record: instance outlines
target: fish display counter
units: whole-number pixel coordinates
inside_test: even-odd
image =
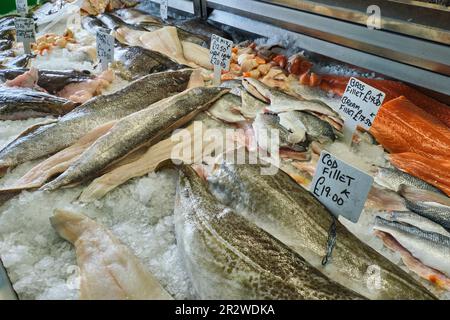
[[[57,1],[32,6],[18,19],[16,12],[0,17],[0,299],[43,300],[254,300],[450,300],[450,12],[447,1],[403,1],[179,0],[159,1],[107,0]],[[341,193],[332,193],[339,183],[347,184]],[[320,193],[318,181],[325,181]]]

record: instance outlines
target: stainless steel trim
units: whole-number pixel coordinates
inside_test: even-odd
[[[179,11],[186,12],[192,14],[194,14],[194,8],[193,1],[191,0],[169,0],[168,3],[169,8],[175,9]],[[160,3],[160,0],[146,0],[158,4]]]
[[[403,0],[313,0],[258,0],[263,2],[322,15],[363,25],[366,25],[368,16],[367,11],[368,6],[373,5],[377,5],[381,10],[382,29],[425,39],[446,44],[450,44],[450,9],[446,7],[417,1]]]
[[[262,21],[284,29],[307,35],[316,38],[382,57],[429,70],[446,75],[450,75],[450,47],[444,45],[404,36],[380,30],[371,30],[366,27],[310,13],[279,6],[272,5],[264,2],[252,0],[208,0],[207,4],[209,8],[217,9],[247,17],[258,21]]]
[[[323,54],[337,60],[378,72],[387,76],[411,83],[427,89],[445,94],[450,96],[450,77],[398,62],[334,43],[312,37],[307,35],[286,30],[282,28],[266,23],[248,18],[228,12],[216,9],[212,13],[209,18],[210,20],[250,32],[264,37],[279,36],[287,36],[300,42],[305,50]],[[229,1],[223,0],[224,3]],[[211,0],[208,4],[211,5]]]

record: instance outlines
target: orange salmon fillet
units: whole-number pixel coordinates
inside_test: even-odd
[[[450,159],[438,159],[431,157],[425,157],[415,153],[407,152],[405,153],[391,154],[389,157],[391,163],[397,168],[423,180],[435,186],[450,196]]]
[[[409,100],[422,109],[431,114],[443,122],[446,126],[450,127],[450,106],[440,102],[403,83],[398,81],[362,78],[358,77],[358,79],[382,91],[386,94],[385,103],[390,101],[400,96],[404,96]],[[322,75],[320,86],[323,90],[331,92],[340,96],[344,94],[348,82],[350,78],[345,76],[326,75]]]
[[[450,151],[450,129],[440,121],[415,105],[403,96],[383,104],[380,108],[372,126],[370,132],[383,147],[391,153],[413,152],[426,157],[449,159]]]

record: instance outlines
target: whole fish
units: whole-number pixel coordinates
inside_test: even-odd
[[[71,145],[88,132],[102,124],[119,119],[145,108],[153,103],[185,90],[188,84],[192,70],[180,70],[149,75],[133,82],[126,87],[112,94],[95,97],[53,123],[38,125],[29,129],[5,147],[0,152],[0,170],[55,153]]]
[[[437,223],[446,229],[450,231],[450,207],[442,204],[429,202],[414,202],[407,199],[406,198],[405,203],[407,208],[412,211]]]
[[[3,66],[8,69],[17,68],[27,68],[32,58],[36,57],[35,55],[31,54],[23,54],[8,60],[7,61],[3,63]]]
[[[107,29],[114,30],[122,26],[127,25],[124,21],[116,16],[113,15],[108,13],[103,13],[95,17],[106,26]]]
[[[287,129],[293,133],[293,135],[300,137],[308,138],[308,140],[322,142],[320,143],[333,142],[335,139],[335,134],[332,127],[328,122],[324,121],[313,115],[306,112],[298,111],[291,111],[287,112],[279,113],[278,115],[280,119],[280,124]]]
[[[158,281],[142,264],[137,257],[108,230],[83,214],[60,210],[56,210],[50,220],[53,227],[60,236],[74,245],[76,251],[77,263],[80,268],[80,299],[85,300],[165,300],[172,299]]]
[[[450,276],[450,238],[437,233],[425,231],[411,225],[387,220],[377,216],[376,219],[374,229],[388,233],[392,236],[415,257],[426,265],[436,269]]]
[[[83,71],[71,70],[48,70],[42,69],[38,71],[38,78],[37,85],[42,88],[46,90],[48,93],[55,94],[63,89],[67,84],[75,83],[84,82],[88,80],[93,79],[93,75],[87,70]],[[21,75],[29,71],[29,69],[21,68],[15,69],[0,69],[0,81],[4,82],[8,80],[12,80]]]
[[[13,45],[13,41],[11,40],[0,40],[0,51],[3,51],[11,49]]]
[[[450,198],[444,194],[440,192],[439,193],[428,190],[425,190],[410,186],[404,185],[400,185],[398,192],[401,196],[411,201],[416,202],[433,202],[442,204],[450,207]]]
[[[94,176],[113,162],[120,159],[142,145],[151,146],[158,142],[167,134],[190,121],[199,113],[208,107],[229,90],[216,87],[201,87],[191,89],[169,98],[156,103],[145,109],[130,115],[122,119],[105,135],[101,137],[84,152],[79,159],[75,162],[62,174],[42,187],[43,190],[53,190],[65,185],[80,181]]]
[[[450,238],[450,234],[447,230],[437,223],[433,222],[433,221],[418,214],[413,212],[407,212],[393,211],[391,216],[391,220],[409,224],[414,226],[425,231],[428,231],[441,234]]]
[[[363,298],[359,295],[327,278],[297,254],[255,225],[218,202],[208,190],[206,184],[191,167],[182,167],[175,202],[175,226],[178,245],[198,296],[202,299],[331,299],[347,300]]]
[[[160,18],[149,15],[139,10],[132,8],[128,8],[124,9],[120,9],[111,13],[128,24],[144,28],[148,31],[154,31],[164,26],[164,22]]]
[[[101,31],[107,29],[106,25],[97,18],[93,16],[84,16],[81,23],[83,28],[84,29],[90,33],[96,36],[97,32],[97,31]]]
[[[394,168],[390,168],[380,167],[377,174],[374,178],[375,182],[382,186],[397,192],[401,185],[411,186],[417,188],[424,190],[427,190],[442,194],[442,191],[424,181],[398,169]]]
[[[75,108],[78,105],[70,100],[27,88],[20,88],[0,86],[0,120],[22,120],[30,118],[43,117],[51,115],[56,116],[60,116],[69,112]]]
[[[277,89],[272,88],[257,80],[252,78],[244,78],[242,81],[244,86],[248,92],[257,98],[265,102],[270,104],[267,108],[270,112],[277,113],[291,111],[295,110],[300,111],[306,111],[315,112],[332,117],[339,118],[339,115],[335,111],[325,104],[314,100],[303,100],[289,95]]]
[[[163,54],[155,51],[149,50],[139,46],[133,46],[129,47],[116,48],[115,52],[115,61],[113,64],[113,68],[117,70],[120,76],[125,79],[130,81],[149,74],[159,72],[170,70],[178,70],[184,67]]]
[[[326,255],[329,230],[333,222],[332,214],[310,193],[301,187],[285,173],[280,170],[275,175],[261,175],[262,165],[238,165],[223,163],[208,179],[211,191],[225,204],[230,206],[245,217],[293,249],[319,270],[332,277],[341,284],[369,298],[376,299],[431,299],[436,298],[408,274],[370,247],[362,242],[345,228],[340,222],[336,220],[336,243],[330,260],[326,266],[322,266],[322,258]],[[379,286],[371,286],[366,274],[375,266],[379,271]]]
[[[0,39],[14,41],[15,39],[15,20],[16,16],[14,15],[10,15],[0,18]]]
[[[276,131],[279,136],[279,147],[283,148],[287,148],[299,152],[303,152],[307,150],[307,146],[304,142],[303,137],[298,137],[293,134],[280,124],[280,119],[278,115],[265,113],[259,113],[256,117],[252,125],[255,135],[256,140],[258,144],[262,149],[267,150],[271,150],[274,146],[271,145],[273,136]]]
[[[211,37],[214,34],[219,36],[223,38],[229,39],[231,40],[230,36],[225,32],[213,26],[206,21],[200,18],[193,18],[185,20],[177,21],[174,23],[177,27],[187,33],[194,35],[205,42],[205,45],[209,46]]]

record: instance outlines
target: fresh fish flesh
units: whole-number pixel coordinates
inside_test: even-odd
[[[274,133],[277,132],[279,136],[279,147],[284,148],[290,149],[297,152],[302,152],[307,151],[307,146],[302,138],[295,135],[288,130],[280,124],[280,118],[277,114],[259,113],[256,117],[252,125],[256,140],[259,146],[263,149],[268,151],[275,146],[271,145],[272,142],[272,137],[274,137]]]
[[[266,108],[271,112],[278,113],[296,110],[299,111],[306,111],[315,112],[329,116],[339,118],[339,116],[335,111],[325,104],[314,100],[301,100],[295,97],[289,95],[277,89],[272,88],[253,78],[245,78],[242,80],[244,86],[250,94],[263,101],[271,104]]]
[[[279,113],[278,115],[280,119],[280,124],[291,132],[302,141],[307,138],[311,141],[317,141],[323,143],[327,143],[335,141],[335,134],[332,127],[328,122],[324,121],[313,115],[306,112],[298,111],[290,111],[288,112]]]
[[[361,296],[327,278],[298,255],[264,231],[218,202],[209,192],[205,183],[192,168],[185,166],[180,171],[180,177],[175,204],[175,226],[178,245],[191,278],[196,292],[200,299],[316,299],[321,300],[336,299],[341,300],[362,299]]]
[[[53,227],[60,236],[74,245],[77,258],[77,263],[80,268],[80,299],[86,300],[167,300],[172,298],[153,275],[148,271],[130,249],[121,243],[109,230],[82,214],[68,211],[56,210],[50,220]]]
[[[428,183],[407,173],[406,173],[395,168],[390,168],[380,167],[374,179],[376,183],[384,187],[392,190],[398,192],[402,185],[414,187],[422,190],[426,190],[439,193],[443,193],[441,191]]]
[[[434,299],[433,295],[409,275],[360,240],[346,229],[340,222],[336,220],[336,244],[332,253],[331,259],[326,266],[322,266],[322,259],[326,254],[329,229],[333,222],[332,214],[310,193],[301,187],[285,173],[280,171],[273,175],[261,175],[261,165],[238,165],[223,163],[208,178],[210,189],[224,204],[231,207],[248,219],[293,249],[314,266],[343,285],[371,299]],[[369,286],[367,275],[372,265],[380,269],[380,286]]]
[[[450,238],[450,234],[447,230],[437,223],[416,213],[408,211],[406,212],[397,211],[393,211],[391,216],[391,220],[412,225],[422,230],[441,234]]]
[[[113,64],[113,68],[117,70],[120,76],[125,79],[130,81],[149,74],[170,70],[178,70],[184,67],[163,54],[156,51],[148,50],[139,46],[133,46],[129,47],[116,48],[115,52],[115,61]]]
[[[27,88],[20,88],[0,86],[0,120],[21,120],[38,117],[44,117],[49,115],[58,116],[64,115],[74,109],[78,105],[70,100]]]
[[[443,272],[448,276],[450,275],[450,238],[437,233],[425,231],[411,225],[387,220],[377,216],[376,219],[374,229],[388,233],[392,236],[415,257],[426,265]]]
[[[45,90],[51,94],[55,94],[64,88],[67,84],[75,83],[84,82],[93,78],[93,75],[87,70],[83,71],[71,70],[48,70],[42,69],[38,71],[38,76],[37,85]],[[0,69],[0,81],[4,82],[9,80],[13,80],[19,76],[24,74],[30,70],[28,69],[22,69]]]
[[[405,202],[408,209],[439,224],[445,228],[445,229],[450,230],[450,207],[438,203],[426,202],[416,202],[410,201],[406,199]]]
[[[425,156],[410,152],[389,154],[388,158],[392,165],[401,170],[407,173],[423,180],[437,188],[443,192],[448,196],[450,196],[450,160],[447,155],[445,158],[439,158],[431,156]]]
[[[437,160],[442,159],[447,159],[450,152],[450,129],[447,125],[414,104],[403,96],[385,103],[380,107],[376,117],[369,131],[383,147],[391,153],[398,153],[411,152],[421,156]]]
[[[228,92],[228,90],[216,87],[204,87],[191,89],[157,103],[145,109],[130,115],[120,120],[107,134],[100,138],[82,154],[80,158],[63,173],[54,180],[45,185],[40,189],[47,190],[54,190],[62,186],[77,182],[96,175],[109,165],[125,156],[137,148],[144,145],[149,146],[156,144],[167,134],[190,121],[200,112],[207,108],[212,103]]]
[[[0,170],[55,153],[71,145],[88,132],[102,124],[119,119],[145,108],[151,104],[185,90],[193,70],[181,70],[177,71],[158,73],[146,76],[133,82],[123,89],[109,95],[99,96],[94,98],[53,123],[34,126],[10,143],[0,151]]]

